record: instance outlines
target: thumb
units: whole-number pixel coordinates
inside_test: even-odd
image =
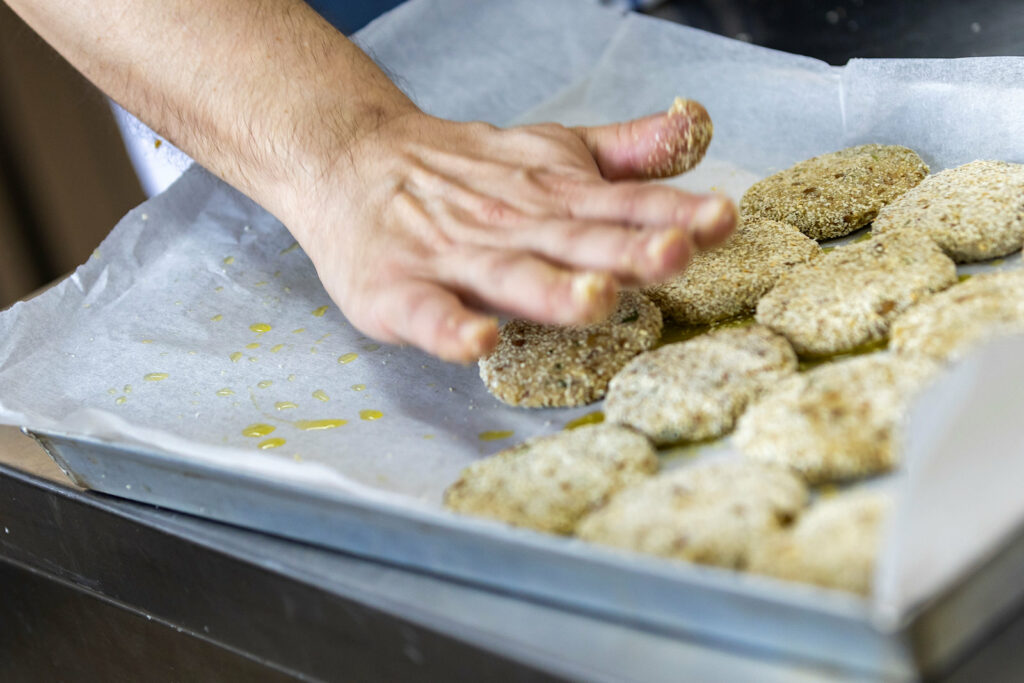
[[[609,180],[662,178],[677,175],[693,168],[703,157],[712,138],[713,126],[706,109],[698,102],[677,97],[669,111],[625,122],[593,127],[577,127],[572,129],[583,141],[596,161],[603,176]]]

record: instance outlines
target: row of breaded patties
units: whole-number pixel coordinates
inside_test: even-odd
[[[899,464],[898,427],[912,398],[950,362],[986,338],[1024,331],[1024,269],[958,278],[954,261],[989,259],[1019,250],[1024,239],[1024,166],[999,162],[975,162],[931,176],[925,163],[911,150],[897,146],[863,145],[802,162],[752,186],[741,202],[741,225],[723,247],[696,255],[688,270],[672,281],[621,296],[618,310],[604,324],[560,329],[515,320],[503,328],[498,351],[481,361],[481,375],[491,392],[512,406],[578,406],[605,397],[606,424],[538,438],[470,466],[448,491],[445,503],[455,510],[643,552],[781,576],[861,592],[868,592],[880,525],[889,503],[883,494],[857,489],[809,502],[808,486],[850,481],[885,472]],[[744,457],[660,472],[656,447],[718,438],[734,432],[733,445]],[[815,240],[847,235],[874,221],[870,236],[823,250]],[[688,327],[685,342],[663,343],[661,317]]]

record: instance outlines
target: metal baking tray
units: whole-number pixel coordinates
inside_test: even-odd
[[[897,624],[873,612],[870,602],[855,595],[726,570],[622,552],[563,538],[433,510],[404,507],[332,492],[316,491],[234,472],[228,468],[187,462],[166,453],[60,433],[22,430],[37,441],[76,484],[100,492],[168,508],[498,590],[507,593],[682,638],[703,640],[771,655],[797,658],[824,666],[893,679],[915,678],[942,670],[1011,614],[1024,597],[1024,529],[963,581]]]

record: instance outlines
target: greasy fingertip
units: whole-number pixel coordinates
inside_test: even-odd
[[[570,319],[565,322],[584,324],[594,323],[605,319],[612,311],[617,301],[618,283],[613,277],[606,273],[596,272],[585,272],[575,274],[572,279],[571,294],[573,309],[570,313]]]
[[[720,196],[715,196],[704,200],[694,214],[690,224],[690,230],[695,244],[702,249],[711,248],[725,241],[735,228],[738,220],[738,212],[736,206],[730,199]]]

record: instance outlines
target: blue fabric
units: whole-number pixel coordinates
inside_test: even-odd
[[[328,21],[346,35],[350,35],[364,26],[378,16],[400,4],[403,0],[307,0],[309,5]]]

